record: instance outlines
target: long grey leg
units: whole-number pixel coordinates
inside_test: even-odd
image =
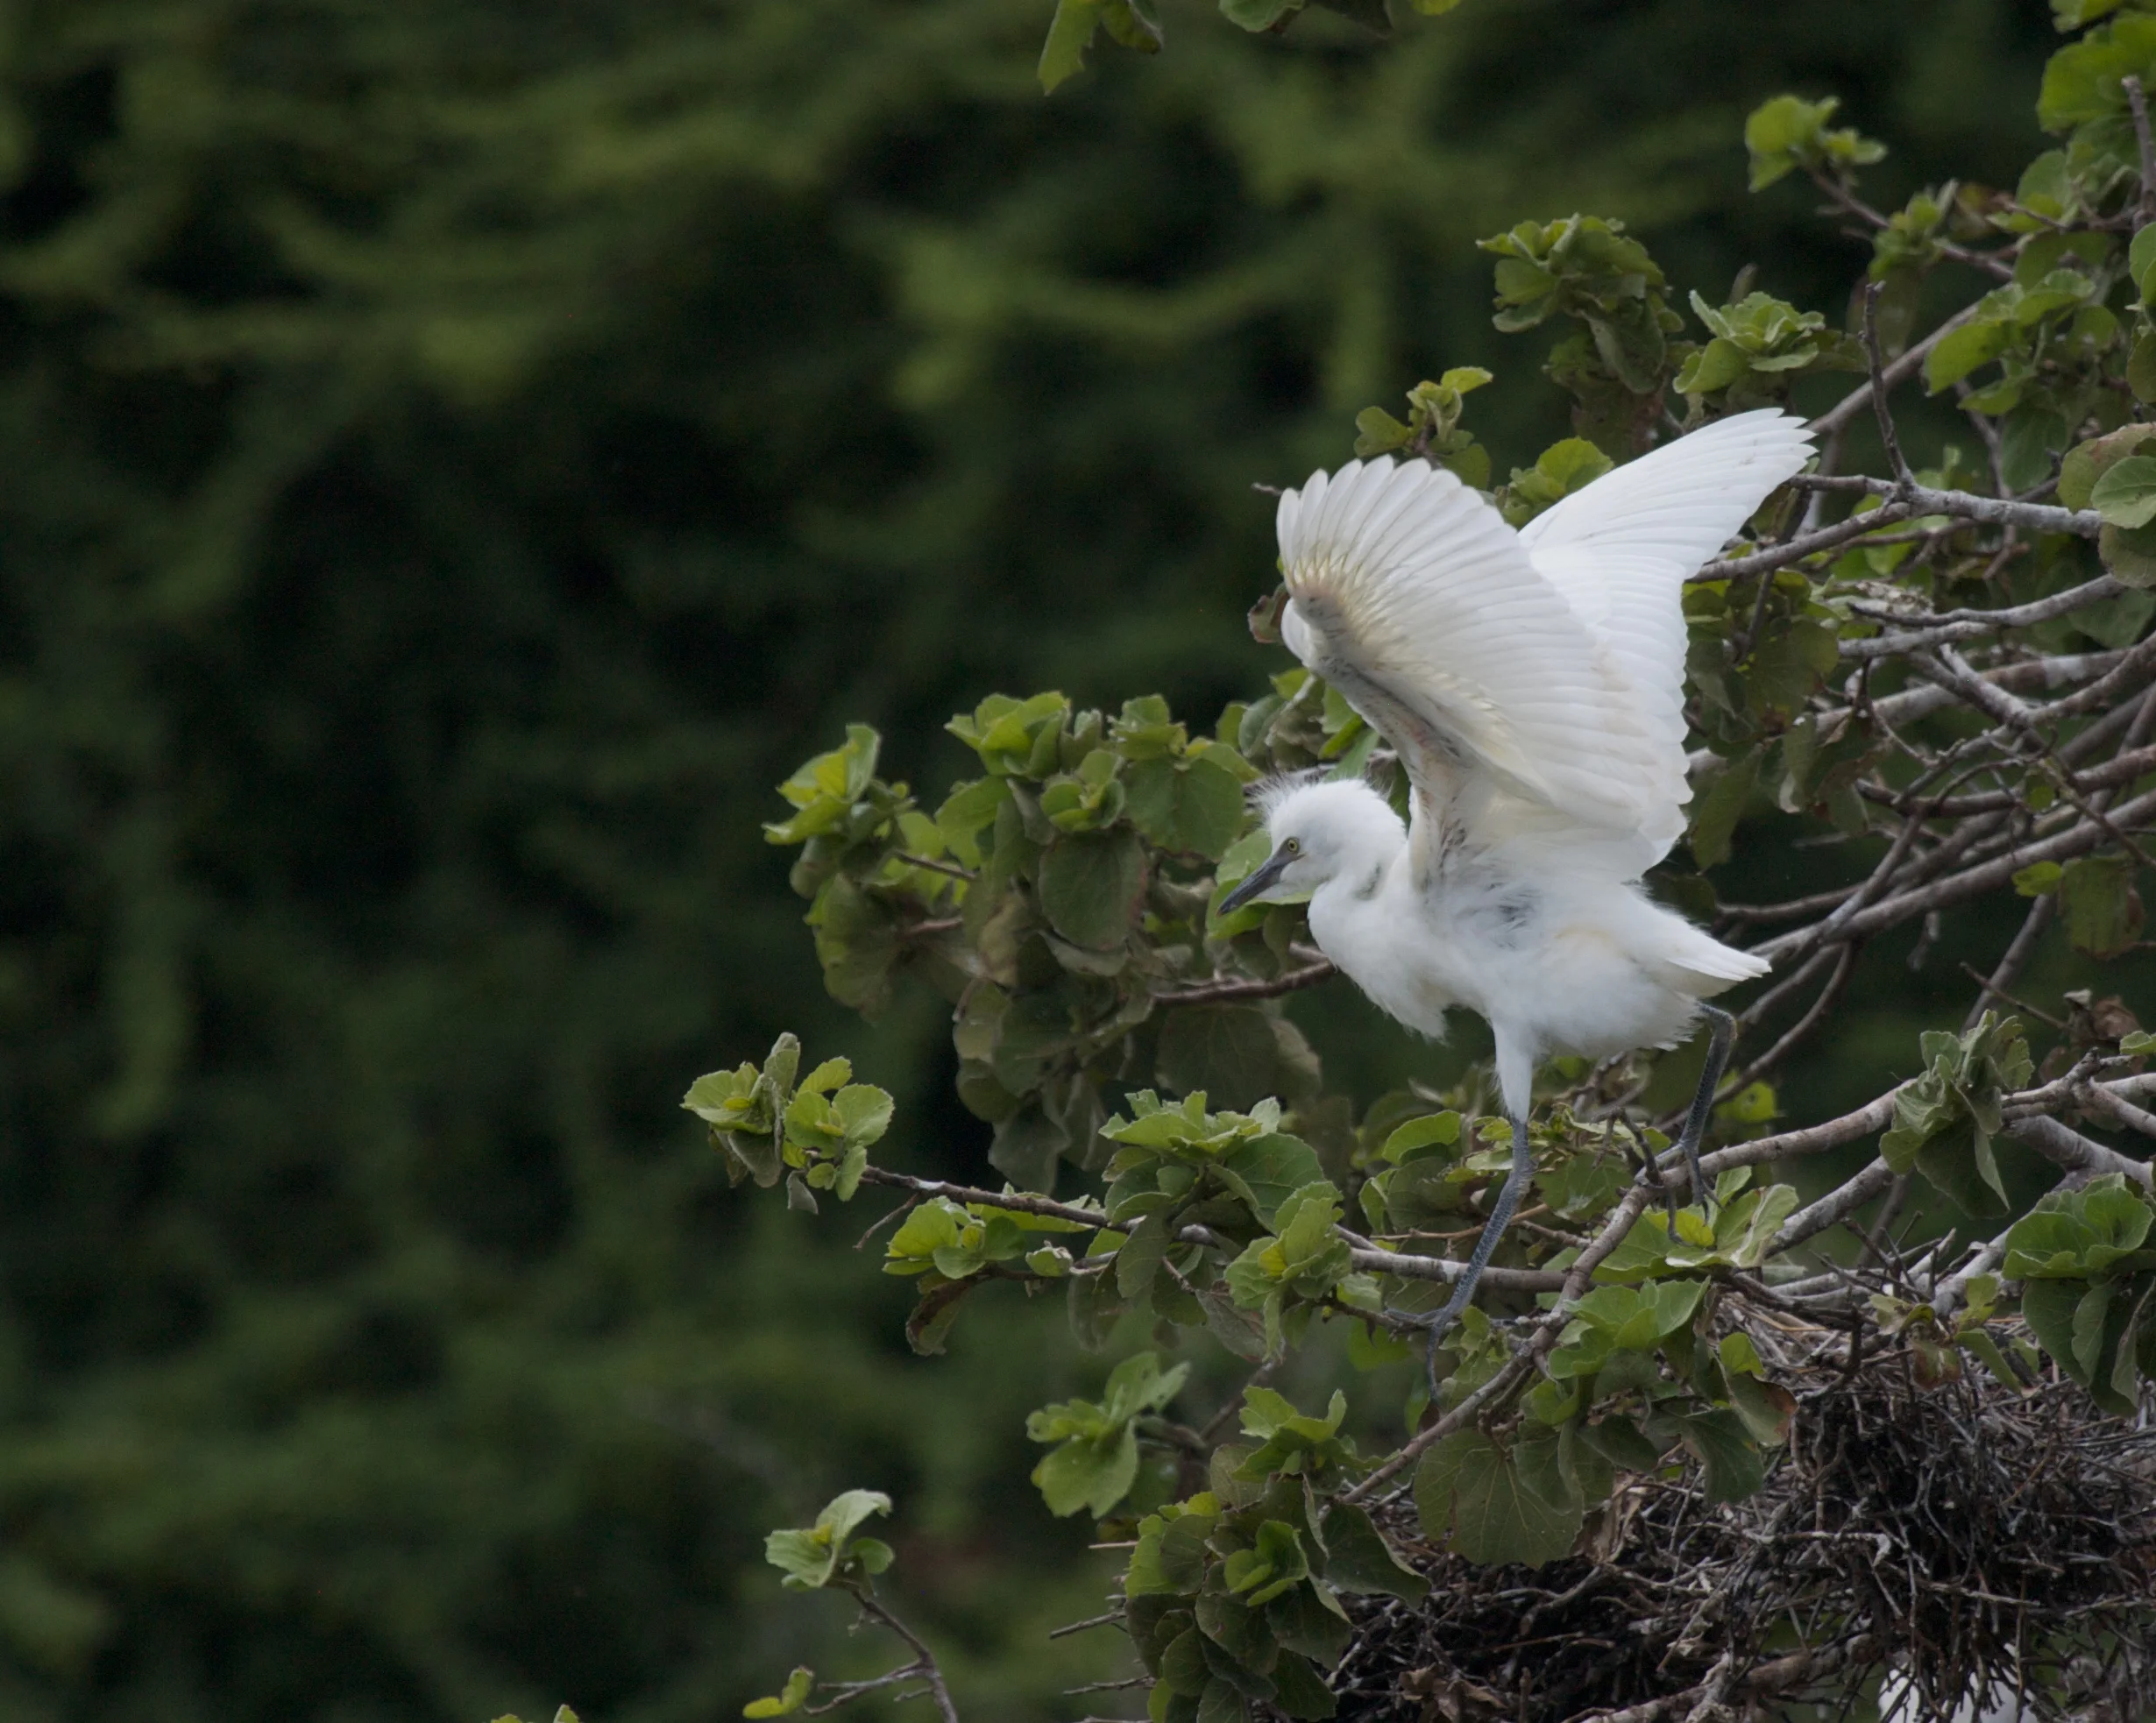
[[[1448,1302],[1429,1322],[1428,1366],[1433,1402],[1440,1387],[1436,1362],[1444,1337],[1471,1300],[1479,1281],[1521,1200],[1532,1173],[1532,1152],[1524,1114],[1512,1119],[1513,1151],[1509,1170],[1468,1262]]]
[[[1687,1114],[1677,1147],[1689,1169],[1694,1202],[1704,1207],[1707,1195],[1699,1152],[1711,1112],[1717,1087],[1727,1067],[1734,1036],[1734,1020],[1731,1014],[1704,1002],[1700,1008],[1709,1023],[1711,1031],[1707,1058]]]

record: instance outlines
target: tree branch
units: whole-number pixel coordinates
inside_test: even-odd
[[[2120,81],[2128,101],[2138,147],[2139,187],[2137,222],[2143,226],[2156,219],[2156,141],[2152,141],[2149,111],[2142,82],[2138,75],[2130,74]]]
[[[1888,399],[1891,386],[1886,381],[1877,329],[1876,303],[1883,284],[1876,280],[1866,283],[1863,292],[1862,336],[1868,360],[1872,406],[1887,459],[1895,475],[1893,495],[1905,497],[1917,488],[1916,480],[1902,451]]]
[[[1128,1232],[1130,1225],[1111,1221],[1101,1211],[1055,1202],[1049,1198],[1018,1193],[1002,1193],[901,1173],[871,1165],[862,1170],[862,1182],[910,1191],[919,1196],[941,1196],[963,1204],[982,1204],[1011,1211],[1074,1221],[1090,1227]]]
[[[1330,961],[1322,958],[1273,978],[1222,981],[1194,985],[1187,988],[1156,991],[1152,996],[1157,1004],[1172,1007],[1276,997],[1317,984],[1337,973]]]
[[[1973,303],[1953,315],[1887,365],[1881,374],[1890,388],[1919,370],[1933,349],[1945,337],[1974,319],[1977,308]],[[1870,406],[1873,385],[1868,379],[1835,405],[1811,421],[1810,429],[1824,443],[1834,437]]]
[[[2072,1171],[2096,1173],[2120,1173],[2146,1189],[2156,1188],[2156,1178],[2147,1162],[2134,1160],[2087,1138],[2046,1115],[2036,1114],[2009,1124],[2008,1132],[2059,1166]]]
[[[2017,871],[2039,861],[2063,861],[2091,852],[2110,839],[2103,826],[2083,820],[2047,839],[2011,847],[1997,857],[1881,901],[1852,915],[1824,938],[1862,939],[1929,911],[1962,903],[2008,883]],[[1819,929],[1799,929],[1753,947],[1754,954],[1775,961],[1809,949],[1819,940]],[[2149,791],[2123,805],[2110,822],[2127,828],[2156,813],[2156,791]]]
[[[1905,500],[1913,505],[1906,513],[1916,514],[1941,514],[1985,524],[2022,526],[2038,531],[2096,538],[2103,522],[2096,510],[2072,510],[2060,507],[1915,486],[1904,489],[1894,481],[1862,475],[1832,476],[1799,474],[1786,481],[1794,487],[1870,494]],[[1883,509],[1855,518],[1885,525]]]
[[[1351,1249],[1354,1268],[1394,1275],[1405,1279],[1456,1282],[1467,1266],[1464,1259],[1410,1255],[1369,1246]],[[1540,1293],[1562,1289],[1567,1278],[1563,1272],[1508,1268],[1493,1266],[1485,1268],[1479,1283],[1500,1288]]]
[[[1769,1254],[1780,1254],[1842,1222],[1893,1184],[1896,1174],[1883,1159],[1876,1159],[1840,1187],[1789,1217],[1776,1235]],[[1892,1094],[1871,1104],[1878,1115],[1871,1129],[1883,1129],[1892,1117]]]
[[[903,1621],[865,1591],[857,1594],[863,1613],[898,1636],[915,1653],[915,1663],[881,1679],[877,1684],[913,1677],[923,1681],[943,1723],[960,1723],[960,1717],[933,1652]]]

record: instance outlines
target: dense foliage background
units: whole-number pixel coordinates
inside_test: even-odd
[[[1801,182],[1746,196],[1741,117],[1778,90],[1827,95],[1895,152],[1869,181],[1887,207],[1924,181],[2011,177],[2037,145],[2032,94],[2053,34],[2034,0],[1826,0],[1804,10],[1479,0],[1386,46],[1318,14],[1283,38],[1246,38],[1196,3],[1164,8],[1173,53],[1116,54],[1043,102],[1040,0],[25,0],[0,29],[0,1715],[46,1719],[477,1719],[512,1705],[648,1723],[727,1715],[793,1658],[842,1668],[826,1614],[776,1592],[758,1542],[851,1482],[892,1491],[909,1603],[980,1716],[1077,1717],[1058,1690],[1119,1669],[1120,1647],[1040,1635],[1096,1608],[1100,1569],[1028,1485],[1023,1413],[1089,1380],[1054,1308],[984,1307],[933,1364],[904,1352],[904,1289],[774,1204],[737,1202],[677,1099],[689,1076],[796,1028],[901,1097],[895,1162],[980,1177],[986,1131],[950,1098],[947,1025],[924,997],[867,1032],[825,1000],[779,854],[761,840],[773,782],[857,717],[886,734],[885,765],[937,795],[960,763],[940,721],[988,691],[1054,686],[1094,705],[1156,689],[1202,716],[1275,665],[1240,620],[1271,570],[1271,507],[1248,489],[1341,457],[1356,410],[1450,364],[1529,373],[1541,344],[1492,332],[1482,234],[1581,209],[1626,218],[1678,282],[1719,288],[1750,261],[1773,292],[1827,310],[1864,253],[1816,220]],[[1417,1058],[1337,982],[1295,1003],[1343,1087]],[[1504,460],[1523,461],[1563,429],[1562,398],[1543,386],[1490,391],[1478,429]],[[1912,1046],[1919,1005],[1873,992],[1847,1009]]]

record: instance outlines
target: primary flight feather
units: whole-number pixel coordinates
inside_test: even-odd
[[[1518,531],[1453,474],[1417,461],[1354,463],[1281,495],[1278,512],[1286,643],[1393,745],[1411,780],[1411,818],[1405,826],[1376,791],[1360,781],[1295,784],[1273,796],[1266,811],[1273,854],[1223,903],[1224,911],[1267,895],[1308,892],[1310,931],[1325,954],[1387,1013],[1432,1036],[1457,1005],[1491,1022],[1500,1089],[1514,1132],[1513,1166],[1453,1297],[1433,1322],[1431,1350],[1469,1298],[1522,1192],[1530,1169],[1526,1126],[1535,1063],[1554,1053],[1596,1057],[1682,1040],[1706,1015],[1714,1042],[1679,1145],[1698,1184],[1698,1146],[1730,1038],[1731,1020],[1704,1000],[1768,968],[1649,899],[1639,880],[1684,832],[1686,783],[1682,585],[1812,454],[1804,422],[1769,408],[1723,420],[1602,476]]]

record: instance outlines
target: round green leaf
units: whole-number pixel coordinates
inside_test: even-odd
[[[2129,528],[2145,527],[2156,519],[2156,457],[2135,454],[2116,463],[2102,473],[2091,488],[2089,501],[2110,524]]]
[[[1127,936],[1146,876],[1142,845],[1134,833],[1074,833],[1057,840],[1040,862],[1038,888],[1042,910],[1056,932],[1074,944],[1102,951],[1120,944]]]

